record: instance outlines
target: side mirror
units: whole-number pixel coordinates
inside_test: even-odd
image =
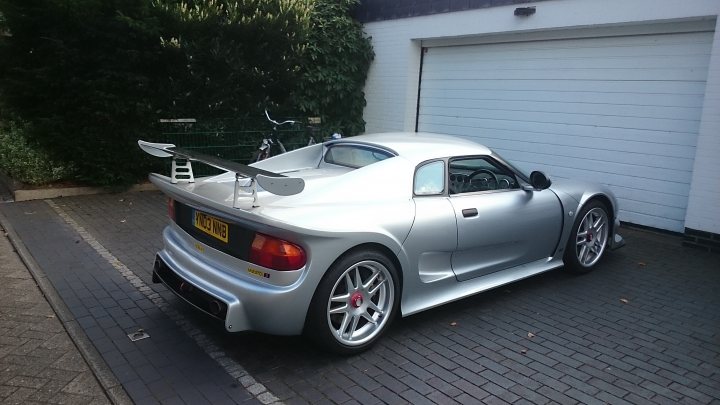
[[[533,188],[537,190],[542,190],[546,189],[550,187],[552,183],[550,179],[541,171],[533,171],[530,175],[530,183]]]

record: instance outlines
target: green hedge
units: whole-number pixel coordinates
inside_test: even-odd
[[[30,126],[26,123],[11,121],[0,125],[0,170],[16,180],[21,182],[35,185],[48,183],[74,177],[75,169],[71,166],[54,161],[36,144],[31,143],[25,135]]]
[[[363,83],[373,54],[360,26],[348,17],[348,10],[356,0],[182,0],[0,0],[0,100],[0,106],[30,125],[22,131],[25,144],[63,166],[74,168],[62,174],[84,184],[111,186],[128,184],[145,177],[155,163],[142,155],[136,144],[137,139],[158,137],[153,125],[161,118],[195,118],[203,122],[234,116],[262,116],[263,109],[268,106],[276,116],[289,115],[319,116],[346,135],[362,132]]]
[[[360,2],[356,0],[323,0],[315,1],[310,16],[311,26],[305,58],[306,62],[301,69],[303,73],[296,96],[292,101],[293,105],[309,116],[321,116],[324,127],[347,136],[357,135],[365,130],[365,124],[362,115],[366,103],[363,90],[368,71],[374,55],[370,41],[363,32],[361,25],[350,17],[350,10]]]

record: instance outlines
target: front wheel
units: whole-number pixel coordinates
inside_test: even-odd
[[[399,299],[397,270],[391,261],[386,256],[374,251],[356,251],[342,258],[331,267],[320,283],[310,306],[305,333],[312,337],[321,347],[343,354],[354,354],[365,350],[375,343],[389,326],[397,311]]]
[[[576,221],[571,231],[571,235],[568,241],[564,257],[565,266],[568,270],[578,273],[585,273],[591,271],[601,258],[606,249],[609,237],[610,227],[608,208],[601,202],[595,200],[587,203],[578,213]]]

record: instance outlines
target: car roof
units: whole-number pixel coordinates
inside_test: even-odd
[[[336,143],[356,142],[369,143],[395,151],[398,155],[414,162],[419,162],[435,158],[469,155],[488,155],[492,153],[487,147],[465,138],[441,134],[418,132],[389,132],[360,135],[343,139]]]

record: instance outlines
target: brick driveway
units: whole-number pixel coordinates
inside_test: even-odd
[[[65,329],[31,275],[16,253],[5,235],[4,229],[0,228],[0,283],[2,293],[0,297],[0,402],[7,404],[42,403],[65,403],[102,405],[111,403]]]
[[[720,403],[720,255],[680,247],[681,238],[625,228],[626,247],[607,256],[600,269],[582,277],[555,271],[397,321],[376,347],[361,355],[350,358],[329,356],[298,337],[276,337],[252,333],[226,334],[221,326],[179,301],[161,285],[151,283],[151,266],[165,220],[165,199],[157,192],[67,198],[0,205],[0,211],[6,216],[130,397],[139,403],[225,403],[282,401],[286,403],[443,403],[563,403]],[[142,327],[151,338],[132,343],[126,335]]]

